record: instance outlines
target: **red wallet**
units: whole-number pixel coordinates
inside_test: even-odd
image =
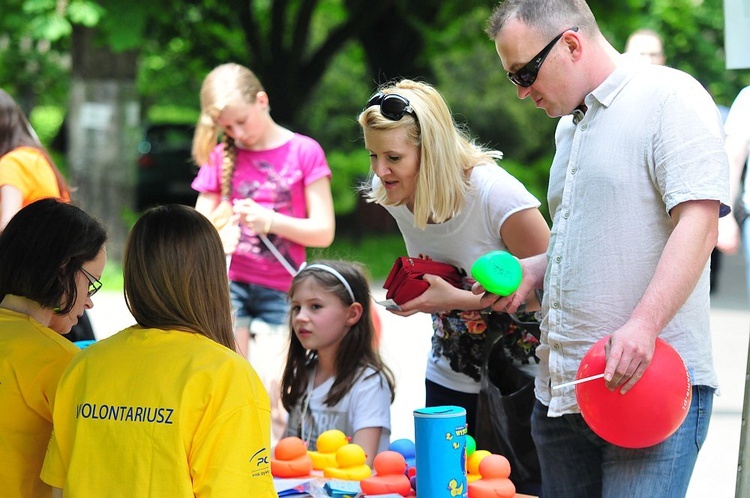
[[[383,286],[387,291],[386,298],[393,300],[398,306],[421,295],[429,286],[428,282],[422,279],[423,275],[428,274],[439,276],[457,288],[463,288],[464,275],[458,268],[452,265],[432,260],[408,257],[398,257],[395,262]]]

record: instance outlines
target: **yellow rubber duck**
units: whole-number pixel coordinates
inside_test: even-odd
[[[370,477],[372,473],[371,468],[365,464],[367,456],[363,448],[356,444],[350,443],[339,448],[336,454],[337,467],[331,467],[324,469],[324,477],[337,479],[358,481]]]
[[[334,467],[338,466],[336,459],[336,454],[337,450],[348,443],[350,439],[341,431],[336,429],[332,429],[322,432],[319,436],[316,443],[316,447],[317,451],[312,451],[308,450],[308,453],[312,459],[313,463],[313,469],[318,470],[323,470],[330,467]]]

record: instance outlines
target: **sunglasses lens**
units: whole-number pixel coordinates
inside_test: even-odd
[[[392,120],[400,120],[403,116],[408,103],[402,97],[395,95],[386,95],[383,99],[380,105],[380,109],[382,114]]]
[[[508,76],[511,81],[518,86],[525,87],[529,87],[535,82],[536,78],[536,74],[523,68],[515,73],[509,73]]]
[[[377,105],[379,105],[383,99],[384,95],[380,92],[378,92],[372,96],[368,101],[365,107],[365,109]]]

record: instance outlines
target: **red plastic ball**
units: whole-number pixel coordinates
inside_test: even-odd
[[[665,440],[677,430],[686,418],[691,404],[692,390],[690,375],[683,360],[674,348],[661,339],[657,338],[653,359],[641,379],[626,394],[621,394],[619,387],[612,392],[606,387],[604,379],[598,379],[575,385],[576,398],[584,420],[594,432],[609,443],[626,448],[643,448],[655,445]],[[605,345],[610,337],[605,337],[594,344],[584,357],[579,367],[576,378],[580,379],[603,373],[606,365]]]

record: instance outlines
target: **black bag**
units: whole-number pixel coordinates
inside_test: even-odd
[[[510,478],[519,491],[538,488],[541,481],[541,473],[536,448],[531,436],[530,418],[535,402],[533,377],[517,367],[522,362],[539,361],[533,353],[539,337],[539,320],[522,320],[504,313],[487,315],[488,335],[488,354],[482,368],[481,385],[478,402],[475,436],[478,448],[505,456],[510,461],[511,471]],[[530,350],[530,355],[518,354],[519,347],[522,351]]]

